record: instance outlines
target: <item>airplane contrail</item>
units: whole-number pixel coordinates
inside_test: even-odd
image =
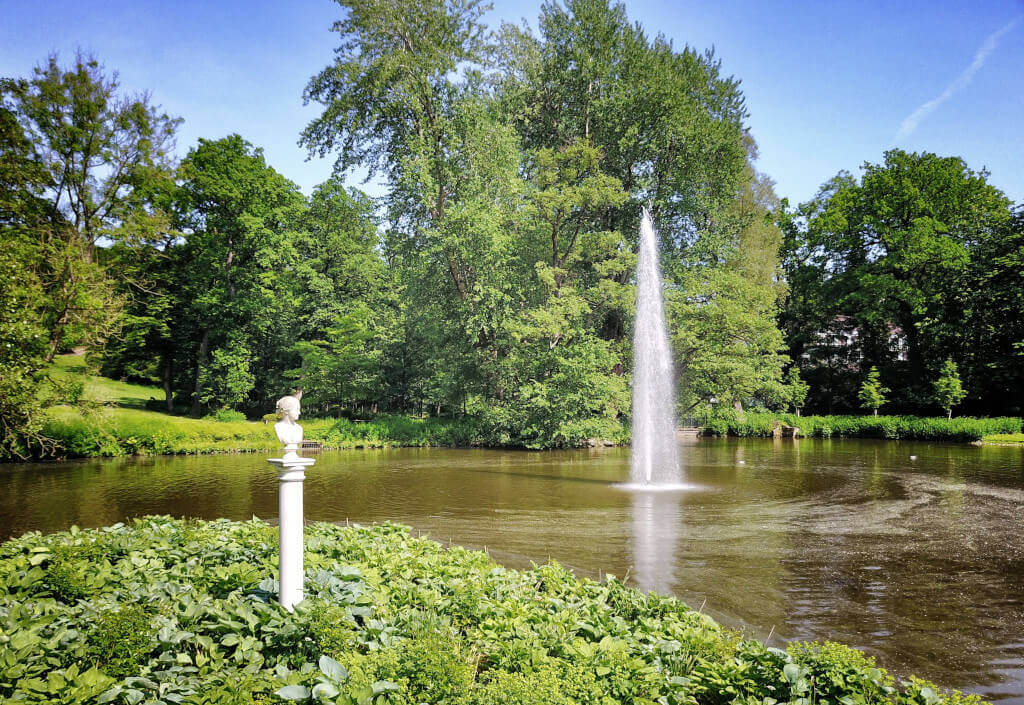
[[[1001,28],[987,37],[978,49],[972,62],[955,80],[951,82],[939,96],[924,103],[903,120],[897,133],[893,139],[893,143],[906,137],[915,131],[921,121],[954,95],[969,84],[977,72],[981,69],[988,57],[996,48],[1000,39],[1018,25],[1024,15],[1016,17]]]

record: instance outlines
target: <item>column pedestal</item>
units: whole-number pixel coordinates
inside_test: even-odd
[[[303,484],[305,478],[304,469],[315,464],[315,458],[287,457],[290,453],[286,453],[286,458],[274,458],[267,461],[279,468],[279,509],[280,555],[279,563],[280,577],[280,604],[290,611],[296,604],[304,599]]]

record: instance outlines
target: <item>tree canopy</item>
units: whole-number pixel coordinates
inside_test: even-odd
[[[46,365],[57,352],[86,347],[104,374],[163,386],[165,411],[201,415],[230,409],[261,417],[277,397],[299,386],[312,413],[361,417],[380,412],[470,416],[490,443],[535,447],[568,446],[596,436],[619,437],[629,424],[636,238],[641,207],[649,207],[658,225],[680,414],[723,408],[846,410],[882,405],[886,383],[891,409],[918,411],[958,405],[988,413],[1020,410],[1024,347],[1024,213],[959,158],[891,150],[857,176],[841,171],[808,202],[792,208],[756,168],[757,152],[738,78],[726,75],[714,52],[678,46],[630,21],[624,4],[601,0],[544,2],[536,28],[485,25],[486,5],[476,0],[339,0],[338,49],[306,87],[303,100],[320,108],[299,138],[312,155],[335,157],[335,174],[307,196],[268,163],[261,149],[238,134],[201,138],[177,161],[174,139],[179,120],[161,111],[145,93],[127,94],[96,59],[80,53],[67,67],[51,56],[25,78],[0,78],[0,230],[5,256],[0,327],[17,349],[0,350],[4,456],[25,455],[39,441]],[[357,169],[381,178],[386,193],[376,200],[345,184]]]

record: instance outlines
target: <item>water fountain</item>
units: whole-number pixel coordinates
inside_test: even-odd
[[[634,339],[631,476],[632,485],[647,488],[680,487],[682,475],[676,438],[672,357],[664,312],[657,237],[650,214],[644,208],[641,225],[638,252],[636,312]]]

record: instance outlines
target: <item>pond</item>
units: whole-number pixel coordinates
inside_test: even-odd
[[[1022,449],[881,441],[700,439],[680,442],[690,491],[634,494],[615,486],[629,476],[628,450],[615,448],[541,453],[476,450],[410,449],[321,453],[306,478],[306,519],[340,522],[400,521],[438,540],[485,549],[497,560],[514,567],[554,559],[586,576],[614,573],[645,589],[669,593],[760,640],[835,640],[865,649],[898,675],[913,674],[1005,702],[1024,703],[1024,453]],[[274,470],[258,455],[156,457],[0,467],[0,539],[28,531],[103,526],[144,514],[276,520],[277,485]]]

